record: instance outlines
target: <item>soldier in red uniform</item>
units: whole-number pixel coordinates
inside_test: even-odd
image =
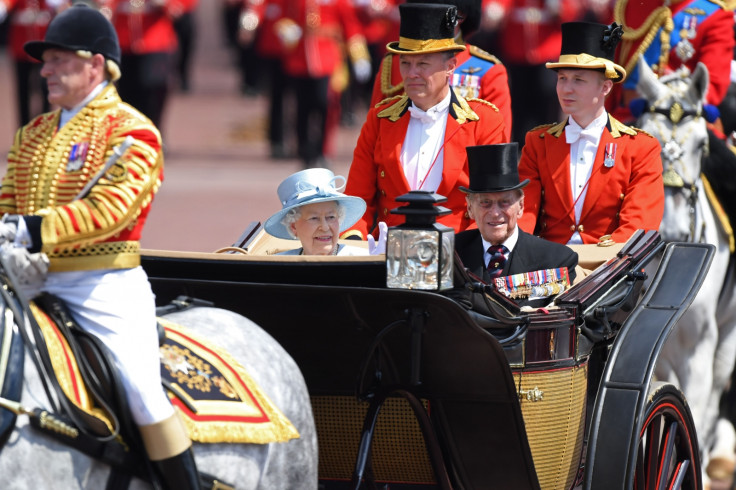
[[[282,60],[284,52],[282,44],[276,33],[275,25],[284,15],[284,0],[244,0],[240,14],[238,42],[245,48],[254,49],[262,65],[264,73],[268,81],[269,113],[268,139],[270,146],[271,157],[275,159],[289,157],[284,130],[284,97],[289,85],[288,76],[284,73]]]
[[[164,109],[169,91],[169,78],[177,48],[177,39],[172,19],[178,13],[184,12],[185,0],[100,0],[100,11],[111,20],[118,34],[122,55],[122,69],[126,76],[120,79],[118,87],[121,98],[138,109],[160,128]]]
[[[644,56],[653,71],[659,75],[670,73],[684,65],[692,72],[699,61],[705,63],[709,72],[709,85],[706,97],[706,103],[717,105],[721,103],[729,87],[734,45],[734,12],[718,0],[686,0],[682,1],[648,0],[617,0],[614,11],[614,20],[624,27],[624,36],[616,54],[616,61],[626,69],[629,75],[626,81],[612,93],[607,102],[607,109],[624,122],[631,119],[628,104],[636,96],[636,85],[638,81],[637,63],[640,56]]]
[[[551,72],[545,68],[545,63],[554,60],[560,52],[561,40],[560,23],[578,20],[584,14],[583,3],[578,0],[486,0],[483,5],[483,23],[490,29],[495,29],[498,43],[498,55],[503,61],[509,74],[513,117],[512,140],[522,145],[527,131],[540,124],[557,119],[559,112],[559,108],[555,101],[555,78]]]
[[[389,211],[399,206],[395,198],[412,190],[426,190],[438,193],[449,198],[445,205],[453,212],[439,218],[439,222],[452,227],[458,232],[468,228],[472,223],[467,211],[465,196],[457,187],[468,185],[469,177],[465,147],[506,142],[503,117],[492,103],[479,99],[466,99],[449,85],[457,63],[456,53],[467,49],[454,41],[458,10],[452,5],[410,3],[399,5],[401,20],[399,41],[390,43],[387,47],[390,52],[399,54],[405,93],[383,101],[369,111],[358,140],[348,177],[345,193],[363,198],[367,204],[366,213],[350,231],[365,238],[370,231],[378,239],[379,221],[391,226],[401,224],[403,219]]]
[[[33,113],[38,112],[32,110],[32,93],[36,87],[41,95],[40,112],[47,112],[50,108],[46,97],[47,91],[45,83],[40,75],[40,64],[25,53],[22,46],[27,42],[43,39],[49,23],[59,10],[66,8],[69,4],[64,0],[0,0],[0,22],[7,14],[9,23],[8,40],[9,54],[14,63],[16,76],[16,89],[18,108],[18,114],[20,125],[24,125],[29,122]]]
[[[450,84],[459,90],[459,94],[466,98],[479,98],[493,103],[500,111],[504,119],[506,129],[504,138],[509,139],[511,135],[512,123],[511,97],[509,87],[508,76],[505,66],[494,56],[471,44],[463,42],[479,28],[481,20],[481,0],[430,0],[426,2],[419,0],[408,0],[408,3],[439,3],[454,5],[458,8],[459,25],[455,32],[457,44],[465,45],[467,49],[457,54],[458,64]],[[399,68],[398,55],[389,52],[384,58],[374,82],[371,107],[385,98],[403,93],[403,85]]]
[[[342,62],[343,41],[358,76],[370,76],[370,60],[364,38],[350,0],[289,0],[284,3],[284,16],[274,25],[284,50],[284,71],[293,79],[297,100],[297,130],[298,152],[305,168],[327,166],[324,154],[328,105],[328,92],[330,79]]]
[[[658,230],[664,212],[664,191],[659,143],[655,138],[623,124],[609,115],[604,108],[604,102],[614,83],[621,83],[626,77],[625,69],[613,62],[614,51],[622,33],[621,27],[614,23],[610,26],[595,23],[576,22],[562,24],[562,46],[559,61],[545,65],[557,73],[557,94],[562,111],[569,116],[562,123],[544,125],[528,132],[519,165],[520,178],[530,180],[525,192],[525,208],[518,225],[524,230],[549,240],[565,244],[626,242],[637,229]]]

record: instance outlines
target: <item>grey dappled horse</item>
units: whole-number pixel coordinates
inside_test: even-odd
[[[659,358],[655,374],[660,379],[671,382],[681,387],[690,405],[697,431],[705,469],[716,448],[729,454],[717,454],[734,462],[733,427],[719,422],[719,401],[730,379],[736,356],[736,301],[729,266],[730,255],[728,235],[707,195],[707,184],[701,176],[701,162],[708,149],[708,137],[704,112],[704,99],[709,79],[707,68],[700,62],[692,74],[683,71],[657,78],[644,61],[639,63],[640,79],[637,89],[647,102],[647,107],[637,121],[637,126],[659,139],[662,147],[663,177],[665,184],[665,209],[660,231],[664,240],[709,243],[716,246],[716,254],[699,294],[677,325]],[[723,450],[718,443],[725,440],[729,441]]]
[[[309,395],[302,374],[293,359],[272,337],[250,320],[230,311],[205,307],[197,307],[163,316],[169,321],[180,324],[225,349],[238,360],[271,400],[296,427],[301,437],[284,443],[258,444],[193,444],[198,469],[240,489],[317,489],[317,442]],[[26,417],[21,415],[8,442],[0,452],[0,489],[104,489],[107,483],[108,467],[39,433],[29,425]],[[26,355],[25,382],[21,403],[28,408],[47,406],[47,399],[34,365]],[[148,484],[135,479],[129,488],[150,488]]]

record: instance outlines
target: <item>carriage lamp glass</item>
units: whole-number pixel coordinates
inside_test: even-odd
[[[434,204],[446,201],[446,197],[427,191],[411,191],[395,200],[409,203],[391,211],[392,214],[405,214],[405,223],[388,229],[386,245],[387,288],[430,290],[445,290],[453,287],[454,229],[435,222],[437,217],[449,213],[449,209]]]

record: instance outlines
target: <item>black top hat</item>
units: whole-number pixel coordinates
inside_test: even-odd
[[[387,51],[398,54],[420,54],[450,51],[465,51],[465,46],[454,42],[454,31],[457,21],[457,9],[454,5],[442,4],[414,3],[404,3],[399,5],[399,10],[401,19],[400,28],[400,40],[387,44]]]
[[[417,3],[446,4],[456,6],[458,13],[463,15],[464,19],[460,25],[460,29],[464,38],[466,38],[479,29],[481,23],[482,13],[482,0],[407,0],[407,3]]]
[[[121,52],[116,31],[108,19],[97,10],[83,3],[78,3],[58,14],[49,24],[43,41],[32,41],[25,43],[24,49],[31,57],[42,61],[43,52],[48,49],[55,48],[73,51],[83,50],[102,55],[120,65],[121,61]]]
[[[459,190],[466,193],[488,193],[503,192],[522,188],[529,183],[529,178],[520,183],[518,171],[518,142],[473,146],[466,147],[469,169],[469,189],[460,185]]]
[[[623,28],[615,23],[608,25],[585,22],[570,22],[561,24],[562,40],[561,52],[558,62],[546,62],[546,67],[552,69],[568,68],[585,69],[596,69],[604,71],[606,77],[617,83],[622,82],[626,76],[625,69],[613,61],[616,47],[623,34]]]

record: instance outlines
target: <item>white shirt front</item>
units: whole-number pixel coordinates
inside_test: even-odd
[[[581,128],[572,117],[568,117],[568,127],[581,131],[580,137],[570,144],[570,178],[572,197],[575,204],[575,222],[578,223],[580,218],[588,188],[588,184],[594,164],[597,151],[603,131],[608,121],[608,115],[605,111],[585,128]],[[583,242],[579,232],[575,231],[567,244],[582,244]]]
[[[412,190],[425,190],[433,192],[437,190],[442,180],[443,162],[443,150],[444,138],[451,97],[449,89],[446,97],[439,103],[425,112],[413,105],[409,107],[411,118],[407,130],[401,152],[400,159],[405,176],[409,185]]]

